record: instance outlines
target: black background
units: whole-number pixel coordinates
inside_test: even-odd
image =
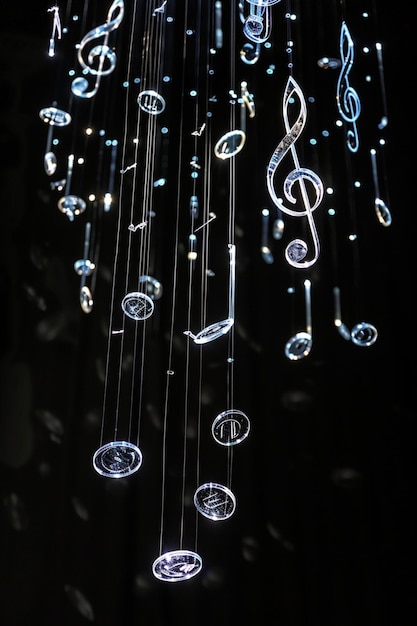
[[[92,470],[91,458],[98,445],[105,362],[115,217],[100,221],[100,250],[93,312],[85,316],[78,303],[79,280],[72,265],[82,255],[84,215],[71,223],[58,209],[42,166],[46,131],[37,113],[56,98],[65,110],[67,77],[46,55],[51,22],[47,3],[1,3],[0,58],[1,295],[0,464],[1,476],[0,625],[19,626],[38,620],[46,626],[82,624],[91,621],[104,626],[132,622],[145,625],[262,623],[289,626],[408,626],[415,622],[415,481],[414,148],[414,52],[409,8],[377,2],[305,2],[292,4],[299,18],[294,26],[294,75],[308,97],[313,94],[305,136],[331,127],[330,141],[320,140],[316,149],[304,144],[303,160],[336,190],[315,213],[323,250],[318,263],[308,272],[290,270],[283,257],[284,245],[270,240],[275,263],[267,265],[260,254],[262,207],[272,208],[264,182],[266,164],[282,135],[281,100],[286,78],[284,6],[274,6],[273,47],[254,66],[236,65],[238,81],[246,79],[255,97],[257,116],[248,122],[247,142],[237,161],[237,269],[235,401],[251,418],[251,434],[234,452],[233,487],[238,507],[230,520],[216,523],[199,520],[199,549],[204,565],[198,577],[174,585],[156,580],[150,568],[159,550],[161,415],[168,310],[162,303],[151,332],[149,366],[162,375],[147,381],[147,421],[141,446],[145,461],[137,474],[117,481],[107,480]],[[362,150],[353,156],[344,150],[343,131],[334,129],[337,70],[322,70],[316,61],[324,55],[339,57],[339,26],[343,15],[357,44],[352,79],[363,101],[359,127]],[[167,297],[171,285],[173,228],[168,207],[174,206],[178,125],[182,36],[173,39],[174,53],[166,60],[173,77],[166,120],[171,129],[166,167],[168,185],[161,193],[163,224],[158,231],[153,262]],[[292,363],[284,356],[285,341],[304,326],[303,278],[312,279],[313,349],[308,358]],[[204,390],[207,425],[224,405],[224,342],[208,347],[211,365]],[[360,347],[344,340],[333,326],[333,286],[341,286],[343,320],[349,328],[361,320],[373,323],[380,333],[374,346]],[[124,101],[113,96],[123,74],[123,65],[94,107],[94,118],[120,137]],[[393,223],[386,229],[375,219],[369,150],[382,136],[386,142],[379,154],[381,191],[391,208]],[[217,57],[213,125],[220,134],[227,121],[229,80],[226,45]],[[219,274],[224,260],[220,210],[228,195],[225,165],[213,162],[214,198],[219,226],[212,229]],[[176,549],[181,461],[175,453],[170,457],[167,538]],[[374,55],[362,54],[362,47],[382,40],[389,124],[381,133],[376,129],[383,108]],[[224,459],[209,437],[202,437],[201,454],[210,473],[224,477]],[[108,5],[90,2],[95,18],[87,28],[103,21]],[[171,398],[181,428],[182,393]],[[224,316],[225,298],[220,297],[212,318]],[[118,34],[125,52],[128,21]],[[185,259],[187,229],[183,230],[180,258]],[[346,242],[352,228],[359,235],[356,245]],[[190,101],[184,98],[184,118],[189,124]],[[56,50],[74,51],[64,38]],[[352,192],[352,180],[362,180],[361,190]],[[172,3],[181,24],[181,3]],[[337,207],[336,219],[327,217],[330,207]],[[368,23],[360,16],[364,9],[371,11]],[[178,309],[186,316],[186,297]],[[369,72],[374,77],[370,87],[364,78]],[[277,69],[270,75],[265,71],[273,62]],[[216,288],[226,294],[227,281]],[[79,188],[90,184],[87,173]],[[191,22],[200,14],[190,10]]]

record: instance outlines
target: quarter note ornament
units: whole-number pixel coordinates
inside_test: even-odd
[[[386,227],[390,226],[392,222],[392,218],[390,210],[388,206],[380,196],[379,181],[377,166],[376,151],[373,147],[370,151],[373,177],[375,193],[374,202],[374,207],[377,218],[379,222],[382,226]]]
[[[359,137],[356,123],[361,113],[361,103],[357,91],[349,84],[349,73],[352,67],[354,58],[354,44],[348,28],[344,21],[341,26],[340,39],[340,52],[342,64],[338,79],[336,97],[337,106],[340,114],[343,119],[351,125],[347,132],[347,147],[353,153],[357,152],[359,145]]]
[[[124,17],[124,4],[123,0],[114,0],[108,12],[106,23],[91,30],[85,35],[78,46],[77,57],[79,63],[83,70],[83,74],[89,74],[96,77],[93,88],[89,90],[89,84],[85,76],[77,77],[73,80],[71,87],[73,94],[84,99],[91,98],[97,93],[102,77],[108,75],[114,71],[116,64],[116,54],[108,45],[110,32],[118,28]],[[88,53],[86,61],[84,56],[86,47],[95,40],[104,37],[104,43],[93,46]],[[98,67],[94,66],[98,58]]]
[[[305,290],[306,323],[306,327],[305,331],[298,332],[287,341],[285,348],[285,354],[288,359],[293,360],[299,360],[309,355],[313,344],[312,331],[311,297],[311,282],[307,278],[304,282]]]
[[[229,298],[228,317],[225,319],[214,323],[206,327],[195,335],[190,330],[184,331],[184,334],[190,336],[196,344],[204,344],[212,341],[228,333],[234,324],[235,292],[235,262],[236,248],[234,244],[228,244],[230,261],[229,278]]]
[[[306,215],[311,235],[314,250],[311,258],[306,259],[309,249],[308,245],[304,240],[297,238],[290,242],[285,249],[285,257],[288,263],[296,268],[308,268],[316,262],[320,253],[320,244],[313,213],[320,204],[324,193],[323,183],[317,174],[311,170],[300,166],[295,144],[302,132],[306,123],[307,111],[305,99],[302,90],[292,76],[289,76],[284,93],[283,102],[283,116],[286,134],[277,147],[272,155],[268,165],[266,178],[268,191],[273,202],[282,212],[294,217],[302,217]],[[293,204],[297,204],[297,199],[293,194],[293,186],[298,183],[300,191],[300,196],[304,209],[299,211],[286,206],[282,199],[278,197],[274,187],[275,178],[278,169],[287,153],[291,154],[295,168],[285,177],[283,190],[286,199]],[[291,127],[289,120],[289,111],[297,102],[299,106],[298,117]],[[307,191],[306,182],[310,183],[312,190],[312,194]]]

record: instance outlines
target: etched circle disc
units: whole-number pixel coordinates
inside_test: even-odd
[[[166,105],[165,100],[159,93],[153,90],[147,90],[140,92],[137,98],[137,102],[140,108],[144,111],[148,113],[153,115],[157,115],[164,111]]]
[[[72,119],[70,114],[63,110],[52,106],[49,107],[42,108],[39,113],[40,118],[46,123],[53,125],[62,127],[63,126],[69,125]]]
[[[124,297],[121,305],[124,312],[127,316],[135,320],[144,320],[150,317],[154,310],[154,303],[151,297],[141,292],[130,292]]]
[[[250,421],[246,414],[239,410],[235,409],[231,409],[222,412],[215,418],[212,424],[212,434],[217,443],[224,446],[229,446],[238,444],[248,436],[250,429]]]
[[[121,441],[112,441],[102,446],[94,453],[93,460],[94,469],[101,475],[111,478],[121,478],[129,475],[137,471],[141,465],[142,461],[142,454],[138,447],[131,442]]]
[[[236,499],[233,493],[226,487],[218,483],[210,482],[202,485],[197,489],[194,495],[194,505],[201,514],[210,519],[216,521],[228,519],[234,512],[236,505]]]
[[[155,577],[162,581],[177,582],[187,580],[198,574],[202,568],[202,559],[197,553],[187,550],[175,550],[166,553],[157,558],[153,563],[152,570]]]

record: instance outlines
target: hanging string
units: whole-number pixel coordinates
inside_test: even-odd
[[[166,374],[164,397],[163,422],[162,451],[162,474],[160,500],[161,504],[159,542],[159,554],[162,555],[165,525],[166,485],[167,450],[169,405],[171,389],[171,378],[173,374],[173,350],[178,290],[179,240],[179,233],[181,198],[181,187],[180,183],[182,172],[183,148],[184,118],[184,98],[181,98],[179,121],[179,135],[177,157],[178,166],[177,171],[177,190],[174,235],[174,257],[172,275],[172,299],[169,336],[168,367]],[[182,49],[181,59],[182,67],[180,93],[184,94],[186,61],[186,51],[188,4],[188,0],[186,0],[184,10],[184,19]],[[182,489],[183,494],[182,498],[180,526],[180,547],[182,546],[183,536],[183,519],[184,485]]]
[[[117,225],[116,229],[115,252],[113,261],[112,284],[110,303],[108,333],[104,382],[103,412],[101,425],[100,440],[100,447],[104,441],[104,432],[107,408],[109,385],[110,361],[111,346],[113,337],[112,330],[114,328],[115,310],[115,301],[118,269],[119,261],[122,219],[122,207],[124,191],[124,175],[121,176],[119,191],[119,205]],[[125,163],[127,147],[129,108],[130,84],[134,40],[137,8],[137,0],[135,0],[133,6],[132,23],[127,59],[127,82],[124,109],[123,137],[122,144],[122,152],[121,163]],[[118,415],[116,412],[114,428],[114,437],[116,440],[118,424]],[[124,329],[125,320],[123,316],[123,326],[121,334],[121,340],[122,344],[120,348],[121,352],[123,351]]]

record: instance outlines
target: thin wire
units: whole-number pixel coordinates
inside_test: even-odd
[[[181,98],[181,103],[179,125],[178,158],[178,163],[177,178],[178,184],[177,189],[174,244],[174,259],[172,275],[172,300],[169,339],[168,367],[166,375],[166,380],[164,396],[163,430],[162,455],[161,506],[159,542],[159,554],[162,555],[164,532],[166,496],[166,477],[167,455],[168,415],[170,393],[170,380],[172,373],[174,330],[176,314],[178,274],[179,252],[179,227],[181,187],[180,185],[182,165],[183,145],[184,107],[183,98]],[[186,29],[184,25],[184,31],[182,51],[182,64],[181,93],[184,93],[186,49]],[[188,0],[186,0],[185,7],[185,17],[188,13]]]
[[[103,410],[100,437],[100,445],[103,445],[105,419],[106,415],[108,394],[111,344],[112,340],[112,330],[114,322],[116,279],[119,262],[119,253],[121,234],[123,193],[124,191],[124,178],[122,174],[119,190],[119,207],[115,246],[115,251],[113,264],[112,285],[109,317],[108,338],[107,345],[104,387],[103,406]],[[124,130],[122,146],[122,163],[125,163],[127,144],[129,108],[130,81],[133,51],[134,37],[136,18],[137,0],[135,0],[133,7],[132,27],[130,33],[129,51],[127,61],[127,84],[124,111],[124,122],[123,126]],[[117,434],[118,420],[118,415],[116,414],[114,426],[114,437],[116,438]],[[121,350],[123,352],[124,330],[124,325],[125,321],[123,317],[122,341]]]

